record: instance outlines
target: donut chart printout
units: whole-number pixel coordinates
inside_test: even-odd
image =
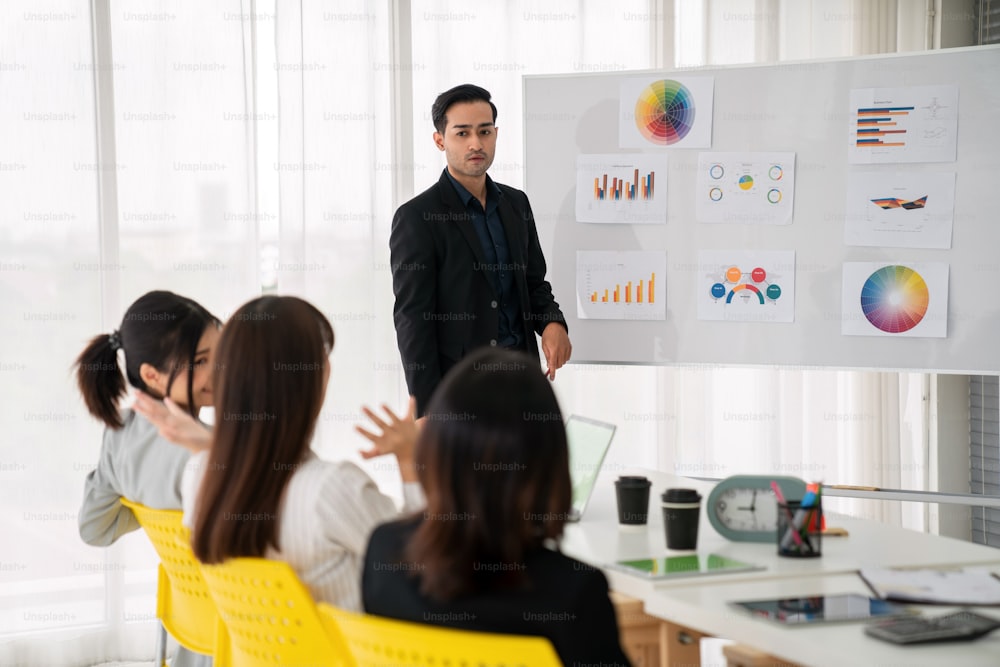
[[[674,147],[681,148],[711,148],[712,136],[714,77],[646,77],[631,78],[621,81],[619,103],[619,147],[626,148]]]
[[[941,262],[899,262],[848,262],[843,265],[842,314],[842,334],[847,335],[892,336],[943,338],[947,336],[948,292],[949,265]]]
[[[699,222],[716,223],[782,225],[792,223],[795,175],[795,152],[701,152],[698,157],[696,200],[696,215]]]
[[[698,256],[697,304],[699,320],[739,322],[793,322],[795,311],[795,252],[771,250],[702,250]]]

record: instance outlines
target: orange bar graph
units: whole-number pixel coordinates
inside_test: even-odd
[[[632,284],[630,280],[626,285],[625,296],[625,303],[631,303],[631,296]]]
[[[608,302],[608,291],[606,288],[604,291],[604,294],[602,298],[602,302]]]
[[[619,303],[620,299],[620,286],[616,284],[613,294],[613,302],[615,303]]]
[[[636,291],[637,299],[637,303],[643,303],[643,282],[644,281],[640,280],[637,287]]]
[[[598,299],[598,295],[597,292],[593,292],[592,294],[591,301],[592,303],[596,303]]]
[[[649,292],[648,303],[654,303],[654,291],[655,277],[655,273],[652,273],[649,282]]]

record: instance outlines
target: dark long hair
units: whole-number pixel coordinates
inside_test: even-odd
[[[124,425],[117,405],[126,392],[126,382],[137,389],[156,395],[143,381],[140,374],[140,366],[146,362],[161,372],[169,372],[167,387],[168,395],[176,377],[187,369],[187,408],[192,415],[196,415],[193,394],[194,363],[199,341],[209,326],[221,327],[221,321],[196,302],[168,291],[151,291],[139,298],[128,308],[116,332],[94,336],[75,361],[77,383],[89,412],[112,429],[119,429]],[[118,364],[117,349],[124,352],[125,370],[124,378]]]
[[[404,553],[405,560],[421,565],[414,569],[422,593],[441,601],[480,591],[517,587],[523,581],[524,557],[547,541],[560,539],[571,504],[571,487],[566,433],[556,396],[535,361],[523,353],[487,348],[471,354],[451,369],[431,399],[415,453],[418,475],[427,497],[427,508]]]
[[[215,419],[212,444],[199,493],[192,540],[195,555],[204,563],[219,563],[230,557],[262,557],[269,545],[278,548],[278,508],[283,491],[307,452],[324,397],[324,368],[334,340],[332,326],[319,310],[302,299],[286,296],[263,296],[241,306],[225,325],[216,349],[213,388]]]

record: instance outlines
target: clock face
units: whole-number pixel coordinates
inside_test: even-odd
[[[776,531],[778,511],[776,499],[772,490],[732,487],[718,495],[711,510],[722,525],[732,530],[741,531]]]
[[[806,490],[805,482],[798,478],[786,476],[747,475],[739,474],[721,480],[710,490],[706,504],[707,516],[713,528],[726,539],[745,542],[776,543],[778,508],[772,484],[777,485],[786,499],[798,500],[804,497]]]

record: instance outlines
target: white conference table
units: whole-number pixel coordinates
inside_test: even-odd
[[[727,637],[801,664],[856,664],[909,665],[914,656],[937,655],[926,664],[941,664],[941,656],[971,655],[969,663],[948,659],[949,667],[961,665],[1000,665],[1000,654],[995,653],[1000,634],[973,643],[949,644],[931,648],[898,647],[866,637],[858,623],[810,628],[786,628],[741,615],[726,606],[729,600],[793,597],[830,591],[871,593],[855,572],[865,565],[900,567],[989,566],[1000,572],[1000,549],[890,526],[873,521],[827,515],[827,525],[846,528],[848,537],[823,537],[821,558],[801,559],[778,557],[775,544],[733,543],[717,534],[707,520],[706,498],[712,483],[639,468],[615,474],[600,476],[582,520],[567,526],[562,546],[564,553],[605,570],[612,589],[643,601],[648,614],[709,634]],[[697,488],[703,497],[698,552],[723,555],[764,566],[766,570],[687,578],[652,580],[604,568],[610,561],[687,553],[666,550],[659,493],[670,487]],[[613,480],[619,475],[644,475],[652,481],[649,521],[645,527],[625,527],[618,524]],[[827,642],[841,642],[838,660],[824,661]],[[983,662],[979,650],[980,642],[993,661]],[[929,614],[944,613],[946,608],[930,608]]]

